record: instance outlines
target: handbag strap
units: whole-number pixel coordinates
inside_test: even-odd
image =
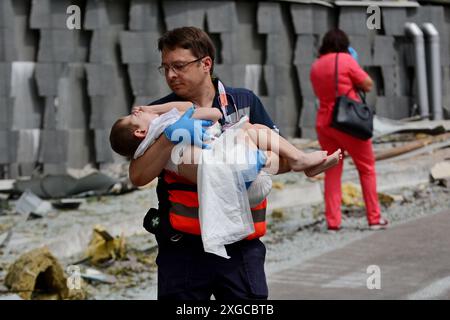
[[[339,52],[336,53],[335,64],[335,96],[337,99],[338,95],[338,58]],[[363,103],[366,104],[366,99],[365,101],[366,96],[365,92],[356,88],[355,89],[357,93],[360,97]],[[353,89],[353,87],[349,89],[349,91],[344,95],[347,96],[348,96],[349,92]]]
[[[338,95],[338,53],[339,55],[338,51],[336,54],[335,61],[335,96],[337,99]]]

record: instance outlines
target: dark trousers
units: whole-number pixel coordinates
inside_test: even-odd
[[[227,259],[208,253],[204,252],[201,238],[196,236],[184,235],[181,239],[175,242],[157,237],[159,250],[156,262],[158,266],[158,300],[210,300],[212,295],[218,300],[267,299],[268,291],[264,268],[266,249],[264,245],[259,239],[251,240],[245,240],[226,246],[228,254],[231,258]]]

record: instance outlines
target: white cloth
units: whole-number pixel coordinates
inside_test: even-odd
[[[181,113],[175,108],[163,114],[156,118],[150,123],[148,127],[148,131],[146,136],[140,144],[134,154],[134,159],[140,157],[155,141],[164,131],[167,127],[174,123],[181,117]]]
[[[205,251],[225,258],[229,258],[226,251],[225,245],[230,244],[243,239],[254,232],[254,228],[249,201],[244,179],[241,173],[248,167],[248,151],[244,145],[234,143],[236,137],[240,128],[248,119],[243,119],[222,134],[213,144],[212,149],[203,150],[197,172],[197,183],[199,199],[199,216],[202,240]]]
[[[261,203],[269,194],[272,188],[272,180],[269,174],[263,171],[261,171],[256,178],[251,184],[247,191],[248,195],[249,203],[251,208]]]

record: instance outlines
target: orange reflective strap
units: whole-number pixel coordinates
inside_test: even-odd
[[[198,218],[193,218],[184,216],[171,212],[170,212],[169,216],[170,222],[173,228],[180,231],[196,235],[200,235],[201,234],[200,225]]]
[[[197,192],[188,191],[174,190],[169,190],[169,200],[173,203],[179,203],[184,205],[188,207],[194,207],[198,208],[199,206],[198,200],[198,196]]]

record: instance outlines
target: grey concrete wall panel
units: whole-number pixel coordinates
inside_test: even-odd
[[[194,26],[199,28],[203,28],[205,19],[205,6],[208,3],[203,1],[185,1],[181,2],[177,1],[162,1],[164,16],[167,30],[184,26]]]
[[[162,14],[163,13],[159,12],[158,3],[156,0],[131,0],[130,4],[129,29],[135,31],[159,31],[161,22]]]
[[[35,62],[15,62],[12,64],[11,79],[11,97],[14,97],[13,118],[13,129],[24,129],[39,128],[41,124],[42,114],[42,103],[37,94],[37,90],[34,79],[34,74]]]
[[[68,0],[35,0],[31,1],[30,22],[30,29],[67,29],[66,23],[68,18],[67,9],[71,4],[72,6],[72,1]]]
[[[106,64],[111,63],[116,64],[120,63],[120,59],[118,47],[120,42],[119,35],[122,30],[113,28],[108,29],[101,29],[93,31],[93,34],[91,40],[89,58],[89,62]]]
[[[298,122],[299,114],[297,105],[294,100],[292,96],[289,96],[278,96],[274,98],[274,109],[275,113],[274,120],[276,124],[280,129],[283,136],[288,137],[292,137],[296,136],[298,129]]]
[[[90,123],[90,129],[105,129],[109,130],[114,122],[120,117],[129,114],[131,106],[131,101],[128,101],[124,94],[118,91],[116,95],[98,96],[90,97],[91,106]]]
[[[369,31],[366,24],[367,14],[366,12],[367,8],[365,7],[340,7],[339,24],[339,28],[344,31],[349,35],[367,35]]]
[[[67,164],[68,168],[80,169],[87,165],[91,161],[93,160],[93,154],[90,154],[94,151],[93,148],[93,142],[91,138],[89,130],[77,129],[68,130],[67,158]],[[109,139],[107,145],[109,147]]]
[[[84,65],[82,64],[73,63],[66,66],[60,79],[58,85],[57,125],[55,129],[84,129],[88,127],[88,120],[90,111],[88,98],[86,92]]]
[[[243,87],[248,89],[254,92],[258,96],[262,96],[260,95],[266,94],[265,89],[266,84],[264,78],[263,66],[259,64],[249,64],[244,66],[245,73]]]
[[[257,19],[258,33],[265,34],[276,34],[285,32],[284,24],[282,16],[281,7],[280,3],[268,2],[258,2]]]
[[[243,65],[239,64],[235,65],[231,64],[221,64],[215,66],[215,73],[221,80],[225,85],[236,87],[246,88],[253,91],[258,94],[261,91],[262,81],[263,66],[259,65]]]
[[[329,30],[335,25],[336,18],[333,9],[328,8],[324,6],[319,5],[305,4],[291,4],[290,7],[292,19],[294,25],[295,33],[298,34],[317,34],[315,35],[325,34]]]
[[[161,55],[157,48],[157,42],[161,34],[154,32],[123,32],[120,34],[121,54],[123,63],[152,63],[159,64],[161,59]]]
[[[43,174],[46,175],[52,175],[67,174],[67,164],[65,163],[44,163],[43,168]]]
[[[299,79],[300,89],[301,96],[305,98],[311,99],[315,97],[314,91],[311,83],[310,78],[311,65],[297,65],[296,68],[298,79]]]
[[[220,33],[221,45],[221,52],[217,53],[221,55],[221,63],[226,64],[262,64],[266,44],[264,40],[255,34],[254,27],[250,24],[240,23],[236,32],[226,33]]]
[[[378,116],[385,117],[392,119],[401,119],[406,118],[410,116],[410,112],[411,106],[410,97],[401,96],[395,97],[386,97],[378,96],[376,102],[375,109]]]
[[[58,93],[58,82],[61,75],[63,71],[64,65],[63,63],[37,63],[35,70],[35,76],[39,95],[47,97],[48,96],[56,96]]]
[[[85,32],[76,30],[60,30],[53,29],[49,30],[43,30],[39,33],[41,34],[39,46],[38,59],[39,62],[81,62],[86,61],[89,47],[89,38]]]
[[[11,146],[10,139],[11,131],[9,131],[1,129],[0,132],[0,164],[8,164],[12,162],[12,160],[10,156],[10,152]]]
[[[237,12],[236,7],[236,2],[232,1],[208,1],[207,3],[208,5],[206,11],[206,17],[208,28],[208,32],[215,33],[230,32],[235,31],[238,24]]]
[[[236,85],[233,82],[233,72],[232,65],[228,64],[216,64],[214,67],[214,74],[218,76],[225,85],[234,86]]]
[[[315,128],[317,110],[318,108],[318,103],[317,103],[315,98],[311,97],[307,98],[303,98],[302,101],[302,107],[300,112],[299,127],[304,128],[308,127],[309,128]]]
[[[35,29],[49,29],[53,27],[52,25],[51,0],[31,0],[30,23],[30,28]]]
[[[133,102],[133,106],[140,106],[147,105],[160,98],[162,97],[160,96],[135,96]]]
[[[337,25],[338,16],[335,13],[335,9],[327,7],[320,5],[313,5],[314,21],[314,34],[324,34],[335,26]]]
[[[379,66],[392,66],[396,64],[396,52],[394,46],[394,41],[395,41],[394,37],[388,36],[380,36],[376,35],[374,39],[373,52],[374,52],[373,57],[373,64]]]
[[[314,10],[312,5],[308,4],[291,4],[290,9],[296,35],[297,34],[307,34],[309,35],[314,34],[315,30],[314,29]]]
[[[40,142],[40,137],[41,129],[22,129],[17,131],[18,140],[16,153],[15,162],[20,163],[33,163],[38,161]]]
[[[125,29],[128,25],[128,5],[127,1],[91,0],[92,1],[87,1],[85,19],[84,24],[84,28],[88,30],[92,30],[107,29],[113,27],[118,27],[121,29]]]
[[[264,74],[267,86],[268,94],[270,96],[283,96],[289,94],[289,89],[292,85],[291,68],[290,66],[282,66],[268,65],[264,65]]]
[[[296,45],[294,59],[294,65],[310,65],[314,62],[317,57],[318,48],[317,47],[317,41],[316,36],[312,35],[297,35]]]
[[[415,22],[421,25],[426,22],[432,23],[436,28],[440,34],[444,34],[447,30],[446,25],[444,7],[440,6],[426,5],[428,6],[422,6],[417,8],[411,12],[408,18],[409,21]]]
[[[37,34],[28,28],[28,18],[26,8],[26,3],[17,1],[15,1],[12,8],[11,6],[12,13],[9,13],[9,19],[6,20],[5,27],[0,27],[0,61],[33,61],[35,57],[37,42]],[[2,5],[10,3],[10,0],[5,0]],[[7,8],[10,5],[6,5]]]
[[[6,96],[0,96],[0,130],[4,130],[11,129],[12,125],[12,111],[14,104],[14,98],[4,97]]]
[[[443,67],[442,70],[442,80],[443,100],[443,107],[447,110],[447,114],[449,114],[450,116],[450,67]]]
[[[403,67],[414,67],[415,65],[415,53],[413,42],[412,40],[406,37],[395,37],[395,41],[394,45],[396,54],[396,60],[398,64],[399,65]]]
[[[43,123],[43,129],[50,130],[56,130],[57,126],[57,110],[56,106],[58,99],[59,98],[53,97],[46,97],[45,100],[44,116]]]
[[[350,35],[349,34],[350,43],[353,48],[358,52],[358,61],[361,66],[372,66],[373,64],[372,47],[373,45],[370,38],[368,36]]]
[[[384,95],[387,96],[400,96],[402,95],[401,88],[399,82],[399,71],[400,71],[398,66],[382,66],[381,68],[383,80]]]
[[[278,34],[268,34],[267,39],[266,46],[267,44],[266,59],[265,64],[282,65],[291,65],[293,57],[293,46],[290,39],[288,35],[280,33]]]
[[[95,153],[96,162],[99,163],[105,163],[114,162],[114,155],[109,143],[109,131],[111,130],[95,130],[95,149],[96,155]]]
[[[42,139],[41,142],[41,153],[40,157],[43,163],[51,163],[56,164],[60,163],[67,162],[67,154],[68,136],[68,132],[64,130],[42,130],[41,135]]]
[[[382,19],[382,23],[383,29],[386,35],[391,36],[401,36],[405,35],[405,26],[404,28],[405,23],[409,21],[407,14],[407,9],[403,8],[383,7],[381,11]]]
[[[89,96],[104,96],[110,94],[117,91],[116,82],[117,77],[118,77],[115,66],[110,64],[105,64],[89,63],[85,65],[87,77],[87,84],[88,82],[87,91]]]
[[[0,96],[9,97],[11,92],[11,63],[6,63],[0,62]]]
[[[155,64],[128,64],[128,72],[134,96],[162,96],[170,92],[165,81],[165,77],[161,75],[157,69],[159,65]]]

